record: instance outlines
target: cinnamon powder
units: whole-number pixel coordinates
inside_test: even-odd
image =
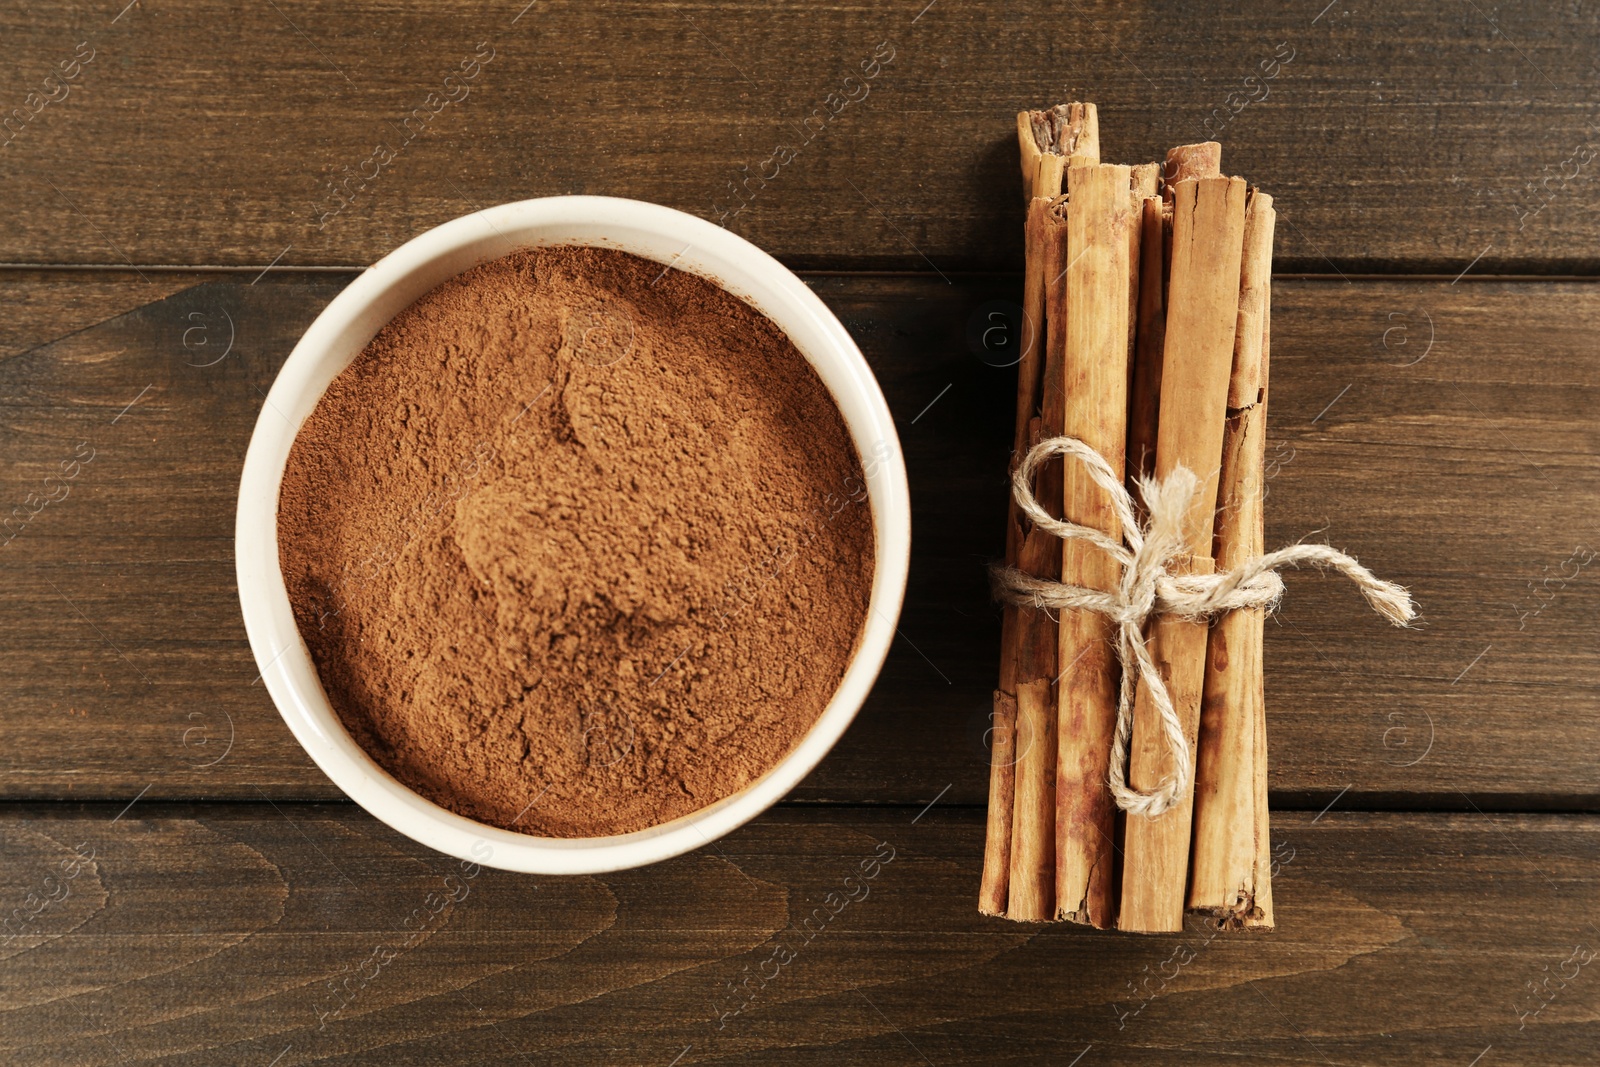
[[[865,619],[875,551],[860,462],[831,397],[799,352],[766,317],[704,279],[614,250],[563,247],[522,252],[477,267],[435,289],[388,324],[332,385],[297,435],[279,499],[280,560],[297,621],[333,706],[356,741],[400,782],[452,811],[486,823],[540,835],[575,837],[635,831],[696,810],[739,790],[790,752],[833,696]]]

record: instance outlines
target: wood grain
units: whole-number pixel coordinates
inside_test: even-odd
[[[1348,787],[1343,804],[1467,807],[1525,803],[1567,808],[1600,806],[1591,755],[1600,744],[1595,620],[1600,601],[1592,502],[1600,495],[1596,333],[1600,328],[1600,287],[1581,282],[1472,282],[1279,281],[1274,290],[1274,410],[1268,445],[1267,545],[1322,537],[1415,592],[1426,625],[1408,633],[1386,627],[1344,582],[1291,573],[1285,606],[1267,626],[1267,697],[1275,799],[1320,807]],[[12,511],[87,440],[96,457],[0,553],[0,788],[10,797],[155,797],[326,798],[338,795],[294,743],[258,683],[239,620],[231,559],[232,517],[244,447],[278,364],[343,280],[276,274],[199,286],[87,329],[65,284],[56,341],[0,363],[0,517]],[[1001,552],[1014,371],[985,365],[965,345],[967,326],[987,327],[988,301],[1017,299],[1017,279],[820,275],[809,279],[866,351],[899,422],[918,516],[912,575],[899,638],[861,718],[795,797],[801,800],[928,802],[948,786],[945,802],[982,803],[1000,615],[989,602],[983,566]],[[107,306],[136,306],[144,283],[127,275],[128,296]],[[231,321],[235,347],[219,357]]]
[[[48,263],[299,264],[366,265],[418,232],[481,206],[531,196],[588,192],[643,198],[718,219],[798,267],[1020,268],[1014,113],[1075,98],[1097,102],[1106,162],[1139,163],[1187,141],[1222,140],[1230,167],[1279,197],[1281,269],[1370,269],[1591,272],[1600,268],[1600,199],[1594,195],[1593,55],[1600,40],[1600,14],[1588,6],[1278,5],[1262,1],[1190,8],[1084,0],[1066,16],[1049,3],[858,5],[754,2],[670,4],[434,0],[402,7],[376,0],[81,7],[60,1],[0,11],[0,33],[15,75],[1,103],[9,112],[83,41],[96,52],[60,102],[47,105],[8,140],[0,183],[11,209],[0,218],[0,262]],[[494,54],[470,83],[445,82],[482,43]],[[350,180],[353,202],[328,219],[328,183]],[[1084,32],[1061,33],[1063,16]]]
[[[1462,1066],[1491,1045],[1494,1064],[1589,1064],[1600,1029],[1600,977],[1591,964],[1538,1000],[1525,987],[1569,972],[1600,943],[1591,904],[1600,888],[1600,820],[1590,816],[1294,814],[1273,821],[1280,928],[1273,936],[1216,935],[1197,924],[1167,937],[1108,936],[1068,925],[1028,928],[978,915],[972,905],[982,845],[981,813],[936,808],[913,823],[915,809],[774,812],[712,846],[648,869],[592,878],[543,878],[472,869],[407,841],[349,805],[140,805],[118,816],[119,805],[13,805],[0,814],[0,897],[15,927],[0,945],[0,1047],[31,1064],[528,1064],[882,1063],[921,1064],[1066,1063],[1092,1045],[1083,1062],[1212,1064],[1407,1063]],[[1539,923],[1506,922],[1506,915],[1539,914]]]
[[[69,333],[88,328],[219,276],[193,271],[146,272],[142,278],[127,271],[39,270],[9,269],[2,274],[7,313],[0,325],[0,361],[57,340]],[[198,333],[190,341],[199,342]]]

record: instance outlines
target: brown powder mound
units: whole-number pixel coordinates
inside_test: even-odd
[[[431,292],[387,325],[329,389],[296,438],[278,503],[280,558],[295,616],[333,705],[355,739],[399,781],[445,807],[486,824],[568,838],[633,831],[676,818],[740,790],[793,748],[833,697],[866,616],[875,550],[859,460],[829,393],[785,335],[755,310],[703,279],[616,251],[568,247],[524,252],[477,267]]]

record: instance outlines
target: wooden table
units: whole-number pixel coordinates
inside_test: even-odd
[[[1600,1046],[1600,781],[1600,572],[1595,518],[1600,496],[1600,212],[1594,6],[1378,5],[1345,0],[1205,6],[916,0],[891,5],[377,2],[108,2],[0,10],[8,70],[0,132],[0,480],[13,521],[0,554],[0,1059],[33,1064],[1101,1063],[1592,1064]],[[899,423],[915,499],[915,555],[900,637],[858,725],[781,807],[710,848],[645,870],[574,880],[459,871],[346,803],[292,739],[256,679],[238,613],[231,557],[234,498],[246,440],[274,375],[303,328],[362,267],[422,230],[486,204],[565,192],[651,199],[725,222],[805,274],[867,352]],[[998,626],[982,566],[999,552],[1013,375],[974,356],[967,327],[990,300],[1016,300],[1021,240],[1012,114],[1072,97],[1099,102],[1106,158],[1132,162],[1216,133],[1228,166],[1275,193],[1280,214],[1268,544],[1322,537],[1415,591],[1426,624],[1390,632],[1342,582],[1298,575],[1267,639],[1278,932],[1135,938],[980,918],[975,907]],[[766,981],[774,950],[863,857],[892,854],[876,881]],[[783,144],[804,146],[773,178],[741,184]]]

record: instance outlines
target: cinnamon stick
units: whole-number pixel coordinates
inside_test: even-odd
[[[1163,478],[1182,465],[1202,479],[1184,524],[1189,573],[1211,573],[1217,482],[1237,321],[1246,183],[1238,178],[1204,178],[1178,181],[1173,198],[1174,217],[1155,473]],[[1193,777],[1177,803],[1162,815],[1129,817],[1126,824],[1123,881],[1119,927],[1130,931],[1181,931],[1190,853]],[[1157,618],[1150,628],[1152,658],[1162,670],[1192,757],[1198,725],[1208,626],[1170,615]],[[1141,680],[1136,698],[1129,771],[1130,786],[1148,792],[1176,771],[1145,680]]]
[[[1148,477],[1154,474],[1165,333],[1166,291],[1170,260],[1172,193],[1179,181],[1220,176],[1220,144],[1215,141],[1178,146],[1168,150],[1163,167],[1164,183],[1161,200],[1155,205],[1146,204],[1141,232],[1141,270],[1133,379],[1130,390],[1128,461],[1130,482],[1137,477]]]
[[[1162,165],[1157,162],[1130,166],[1130,186],[1132,218],[1128,233],[1129,243],[1129,269],[1130,275],[1128,332],[1129,354],[1128,363],[1129,385],[1131,389],[1137,333],[1142,250],[1143,218],[1142,205],[1145,198],[1159,196]]]
[[[989,808],[979,906],[983,914],[1010,915],[1017,763],[1024,751],[1019,745],[1019,704],[1027,704],[1029,729],[1038,732],[1041,705],[1050,713],[1048,685],[1053,676],[1055,635],[1049,617],[1007,605],[1003,612],[1000,681],[993,700]],[[1017,123],[1024,191],[1031,198],[1025,230],[1028,253],[1025,267],[1023,352],[1018,365],[1018,391],[1012,464],[1018,463],[1039,432],[1040,399],[1044,388],[1044,350],[1049,326],[1045,320],[1044,216],[1051,198],[1059,193],[1063,167],[1070,158],[1098,159],[1097,114],[1093,104],[1069,103],[1045,110],[1020,112]],[[1021,567],[1027,539],[1023,517],[1013,501],[1009,503],[1005,561]],[[1025,917],[1040,909],[1036,884],[1022,891],[1017,917]],[[1039,648],[1046,645],[1051,661],[1043,696],[1038,686]],[[1034,548],[1027,563],[1048,552],[1042,543]],[[1037,864],[1037,848],[1030,848],[1025,867]],[[1056,572],[1055,560],[1047,559],[1046,576]],[[1019,699],[1019,685],[1025,683],[1027,694]]]
[[[1264,757],[1263,640],[1264,610],[1254,608],[1231,611],[1213,623],[1209,637],[1196,768],[1193,851],[1188,907],[1217,916],[1230,928],[1264,917],[1257,899],[1270,882],[1270,870],[1263,867],[1257,794],[1263,794],[1267,768]],[[1230,571],[1263,553],[1263,476],[1266,411],[1265,305],[1270,279],[1274,216],[1271,197],[1251,190],[1246,209],[1236,337],[1220,470],[1214,550],[1218,568]]]
[[[1003,916],[1006,911],[1009,871],[1014,782],[1016,712],[1013,679],[1010,692],[1001,687],[994,691],[990,725],[988,733],[991,757],[984,860],[980,884],[979,909],[982,914]],[[1004,612],[1003,632],[1010,629],[1014,609],[1007,606]]]
[[[1221,144],[1210,140],[1209,142],[1176,146],[1167,152],[1164,169],[1165,199],[1171,204],[1177,184],[1186,180],[1221,176]]]
[[[1129,392],[1129,429],[1127,451],[1127,472],[1130,483],[1136,478],[1149,477],[1154,471],[1165,330],[1167,271],[1171,228],[1171,210],[1159,197],[1147,197],[1142,204],[1140,273],[1134,362]]]
[[[1017,131],[1023,195],[1030,202],[1033,197],[1033,183],[1038,167],[1038,162],[1044,150],[1039,137],[1034,131],[1033,116],[1042,113],[1024,110],[1017,113]]]
[[[995,915],[1007,915],[1013,844],[1016,763],[1018,758],[1018,671],[1022,646],[1033,643],[1031,612],[1008,604],[1003,610],[999,685],[993,695],[990,736],[991,754],[989,803],[984,866],[980,889],[980,912]],[[1018,383],[1012,463],[1017,464],[1036,438],[1039,402],[1043,387],[1045,327],[1044,219],[1050,200],[1039,197],[1031,199],[1025,223],[1025,256],[1022,351],[1018,364]],[[1006,564],[1019,566],[1025,537],[1024,520],[1014,500],[1008,500]]]
[[[1017,744],[1008,917],[1021,921],[1044,921],[1054,916],[1054,827],[1055,823],[1057,624],[1046,612],[1024,608],[1019,615],[1017,659]],[[1065,336],[1067,197],[1057,197],[1043,211],[1042,262],[1045,293],[1046,343],[1039,418],[1029,444],[1061,434],[1065,407],[1063,367]],[[1035,576],[1052,577],[1060,573],[1062,542],[1052,534],[1031,528],[1024,537],[1017,568]],[[1060,513],[1062,474],[1059,464],[1047,464],[1038,471],[1033,488],[1037,500],[1058,502],[1044,505],[1055,515]]]
[[[1016,115],[1024,195],[1028,197],[1053,196],[1060,192],[1059,181],[1053,191],[1035,185],[1041,157],[1052,155],[1061,157],[1064,161],[1094,163],[1099,160],[1099,144],[1097,112],[1094,104],[1071,102],[1045,109],[1022,111]]]
[[[1124,464],[1133,277],[1130,261],[1138,231],[1128,166],[1099,165],[1070,168],[1068,175],[1064,350],[1061,362],[1065,392],[1062,432],[1090,444],[1120,474]],[[1099,613],[1071,609],[1060,616],[1055,850],[1055,915],[1103,928],[1114,922],[1114,845],[1116,805],[1107,787],[1108,758],[1116,719],[1119,671],[1114,651],[1114,623]],[[1064,472],[1063,515],[1072,522],[1095,527],[1117,540],[1122,533],[1108,496],[1074,463]],[[1110,591],[1116,587],[1121,568],[1102,552],[1074,539],[1062,547],[1061,582]]]
[[[1255,733],[1257,752],[1257,768],[1255,774],[1255,835],[1257,847],[1256,870],[1261,873],[1256,886],[1256,907],[1259,917],[1245,920],[1248,927],[1271,929],[1276,925],[1271,884],[1273,849],[1270,836],[1270,819],[1268,803],[1268,753],[1265,708],[1264,699],[1257,702],[1254,710],[1257,718]],[[1262,309],[1261,397],[1263,434],[1265,429],[1265,419],[1270,363],[1271,286],[1269,273]],[[1264,517],[1264,478],[1263,474],[1262,512]]]

